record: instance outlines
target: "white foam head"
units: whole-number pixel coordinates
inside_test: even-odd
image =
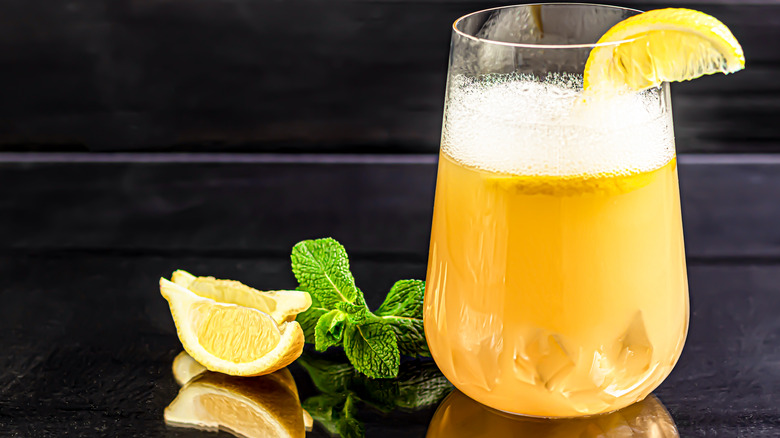
[[[668,162],[675,154],[671,115],[662,101],[662,93],[652,90],[636,94],[615,96],[605,99],[584,99],[581,92],[581,76],[565,75],[550,76],[543,81],[515,74],[485,76],[478,79],[461,76],[452,77],[446,105],[442,141],[442,152],[463,164],[494,172],[522,175],[548,175],[555,176],[576,175],[623,174],[654,170]]]

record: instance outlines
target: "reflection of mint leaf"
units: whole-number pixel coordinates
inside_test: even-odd
[[[347,321],[347,314],[339,310],[333,310],[321,316],[316,324],[315,331],[315,348],[319,351],[324,351],[331,346],[337,345],[341,343],[345,326]]]
[[[362,325],[348,324],[344,336],[344,344],[345,352],[349,360],[358,371],[372,378],[391,378],[397,375],[400,360],[395,333],[389,326],[379,322]]]
[[[364,425],[356,419],[355,420],[356,409],[354,396],[352,394],[348,394],[341,412],[341,420],[339,423],[339,431],[342,438],[363,438],[365,435]]]
[[[339,424],[339,430],[341,438],[364,438],[365,434],[364,424],[354,418],[350,417],[345,417]]]
[[[319,423],[332,435],[339,435],[339,430],[340,408],[346,397],[342,395],[326,394],[316,396],[309,397],[302,403],[302,407],[313,417],[311,418]]]
[[[321,307],[331,310],[337,302],[354,302],[358,295],[358,291],[353,277],[349,269],[349,264],[345,248],[332,238],[308,240],[300,242],[293,247],[291,258],[293,272],[300,285],[299,289],[306,291],[321,304]]]
[[[405,355],[412,356],[420,355],[429,356],[429,351],[424,332],[422,313],[425,283],[419,280],[400,280],[394,284],[385,300],[375,313],[392,326],[397,336],[400,353]]]
[[[302,407],[311,415],[313,419],[323,426],[331,435],[338,436],[342,438],[363,438],[365,435],[364,425],[355,418],[356,410],[354,396],[348,393],[346,394],[324,394],[308,398],[302,403]]]
[[[399,408],[409,410],[414,410],[438,404],[453,388],[447,380],[432,361],[408,361],[401,364],[397,379],[368,379],[356,380],[351,387],[357,395],[364,401],[383,411],[388,411]]]
[[[398,379],[373,379],[363,378],[355,381],[351,388],[360,399],[377,409],[383,412],[390,412],[396,408],[396,401],[398,397]]]
[[[345,360],[342,362],[336,362],[318,358],[313,356],[309,352],[304,352],[296,362],[302,365],[309,375],[317,389],[324,393],[345,393],[352,385],[357,373],[352,365]]]
[[[452,391],[453,387],[451,383],[447,380],[432,361],[424,362],[409,362],[399,371],[398,384],[398,397],[395,402],[397,407],[412,410],[436,405],[448,394]]]
[[[355,416],[354,402],[360,401],[386,413],[398,409],[412,411],[437,405],[453,388],[431,360],[407,360],[400,364],[397,379],[372,379],[356,372],[346,359],[328,360],[321,355],[305,352],[298,360],[308,373],[316,387],[322,394],[304,401],[303,405],[317,421],[334,434],[333,429],[344,436],[363,436],[350,434],[364,429]]]

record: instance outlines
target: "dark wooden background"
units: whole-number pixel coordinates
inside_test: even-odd
[[[438,146],[451,22],[467,12],[509,3],[469,0],[4,0],[0,5],[0,150],[10,151],[243,151],[412,153],[436,151]],[[646,9],[674,6],[696,8],[725,21],[744,46],[748,68],[732,77],[716,76],[673,86],[673,102],[679,151],[686,152],[780,152],[780,4],[778,0],[619,1],[614,4]]]
[[[261,288],[290,288],[296,286],[289,267],[289,249],[299,240],[333,235],[347,247],[357,281],[373,309],[398,278],[424,278],[425,274],[451,21],[466,13],[503,3],[460,0],[2,0],[0,12],[0,277],[0,435],[14,437],[75,436],[207,436],[165,428],[161,411],[177,394],[169,363],[181,348],[165,301],[159,295],[157,280],[179,267],[197,274],[237,279]],[[691,301],[691,330],[680,363],[658,392],[684,436],[777,437],[780,432],[780,220],[780,1],[696,0],[682,2],[652,0],[618,3],[643,9],[686,5],[724,20],[744,46],[748,69],[730,77],[719,75],[672,86],[680,178]],[[368,437],[398,436],[398,421],[371,428]],[[405,436],[423,436],[428,419],[403,426]]]

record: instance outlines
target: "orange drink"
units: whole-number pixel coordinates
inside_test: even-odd
[[[648,172],[620,175],[558,177],[541,175],[527,176],[490,172],[460,163],[443,152],[440,161],[433,222],[425,306],[426,335],[434,357],[444,374],[462,391],[476,400],[505,411],[548,417],[587,415],[619,409],[645,397],[669,374],[683,347],[688,317],[687,287],[675,158]]]

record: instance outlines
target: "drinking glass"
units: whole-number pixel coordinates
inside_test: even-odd
[[[537,417],[574,417],[613,411],[645,398],[670,373],[682,350],[688,327],[688,296],[676,161],[668,84],[640,92],[593,96],[582,92],[582,76],[588,56],[599,37],[614,24],[640,11],[607,6],[579,4],[541,4],[502,7],[473,13],[456,20],[453,28],[424,307],[425,331],[433,358],[447,378],[468,397],[501,411]]]

